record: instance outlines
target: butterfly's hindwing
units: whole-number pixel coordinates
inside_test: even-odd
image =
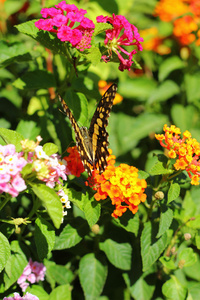
[[[85,169],[91,177],[91,170],[97,167],[100,173],[104,171],[107,165],[106,159],[109,154],[108,149],[108,134],[106,130],[106,126],[108,125],[108,120],[115,96],[117,87],[114,83],[105,93],[102,97],[98,105],[94,114],[90,125],[89,130],[85,127],[79,127],[74,117],[69,108],[63,99],[59,97],[64,111],[68,117],[75,133],[76,140],[76,144],[81,157],[81,159]]]

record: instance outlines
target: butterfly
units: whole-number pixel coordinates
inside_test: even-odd
[[[85,127],[80,127],[76,121],[71,111],[63,99],[59,95],[59,99],[65,113],[69,119],[73,129],[75,133],[76,143],[77,148],[79,152],[83,165],[89,176],[92,176],[92,169],[98,169],[100,174],[104,171],[107,165],[107,156],[109,155],[108,146],[108,134],[106,130],[108,123],[108,118],[113,105],[113,101],[115,97],[117,89],[117,84],[112,84],[107,90],[102,97],[100,101],[92,118],[89,128]]]

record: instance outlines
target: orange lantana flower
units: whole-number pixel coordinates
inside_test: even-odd
[[[87,186],[88,185],[93,188],[97,192],[94,196],[97,201],[105,199],[109,197],[111,199],[111,203],[116,207],[111,215],[115,218],[119,218],[128,208],[134,215],[138,209],[138,205],[146,200],[146,194],[144,194],[144,191],[147,186],[146,180],[138,178],[138,169],[132,166],[125,164],[121,164],[117,167],[114,167],[113,164],[114,158],[112,154],[107,158],[108,166],[102,174],[99,174],[98,171],[94,170],[92,176],[88,178]]]
[[[81,160],[80,155],[78,151],[76,146],[72,147],[70,147],[67,149],[67,153],[68,151],[69,155],[64,157],[63,158],[67,163],[66,170],[67,168],[67,173],[73,175],[77,177],[80,177],[81,173],[83,173],[85,171]]]
[[[178,171],[179,170],[186,170],[190,178],[192,179],[191,182],[192,185],[199,185],[200,173],[200,143],[196,139],[192,138],[191,134],[188,130],[183,133],[183,138],[181,139],[181,130],[173,125],[169,127],[165,124],[163,128],[165,135],[156,134],[155,136],[157,140],[159,140],[161,146],[169,150],[167,155],[171,158],[177,158],[174,164],[174,168]]]

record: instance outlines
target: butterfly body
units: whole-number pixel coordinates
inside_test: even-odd
[[[106,128],[108,124],[108,120],[115,96],[117,89],[116,84],[113,84],[105,93],[102,97],[98,105],[91,121],[89,129],[86,127],[80,127],[76,121],[71,111],[65,102],[61,97],[59,98],[61,102],[63,109],[65,113],[68,117],[74,130],[75,134],[77,148],[79,152],[85,169],[91,177],[92,169],[97,168],[100,173],[104,171],[107,165],[106,159],[109,154],[108,149],[108,134]]]

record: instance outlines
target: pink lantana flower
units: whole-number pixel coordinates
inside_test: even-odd
[[[80,10],[73,4],[67,4],[63,1],[54,6],[57,8],[44,8],[40,11],[44,19],[41,19],[35,22],[35,26],[41,30],[47,30],[45,31],[55,32],[60,40],[64,42],[70,42],[72,46],[82,51],[91,47],[91,41],[95,26],[93,22],[89,19],[84,16],[88,11],[81,9]]]
[[[15,146],[11,144],[4,146],[0,145],[0,194],[4,192],[9,194],[13,197],[14,197],[18,196],[19,192],[20,192],[26,189],[27,187],[24,180],[21,176],[21,172],[23,168],[27,163],[27,161],[22,157],[23,153],[22,152],[18,153],[15,150]]]
[[[36,282],[43,281],[45,276],[46,268],[43,264],[35,261],[34,263],[30,257],[28,265],[24,268],[24,270],[22,274],[19,278],[17,282],[21,288],[23,292],[24,292],[29,285],[29,283],[33,283],[32,284]]]
[[[133,63],[132,59],[134,54],[136,54],[138,50],[142,52],[142,47],[140,43],[143,42],[143,39],[138,32],[138,29],[133,25],[129,23],[125,17],[121,15],[116,15],[115,14],[111,17],[98,16],[96,19],[98,23],[107,23],[111,24],[114,28],[106,30],[106,37],[104,43],[108,51],[109,56],[103,55],[102,58],[105,62],[108,62],[110,57],[111,57],[112,51],[117,54],[120,62],[119,68],[120,72],[126,69],[129,71]],[[135,48],[130,52],[123,48],[123,46],[136,46],[137,50]],[[128,58],[124,58],[125,55]]]
[[[27,292],[22,298],[18,293],[14,293],[14,296],[12,297],[4,297],[3,300],[39,300],[39,299],[38,297]]]

